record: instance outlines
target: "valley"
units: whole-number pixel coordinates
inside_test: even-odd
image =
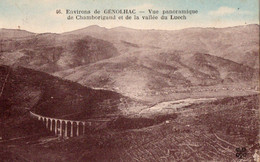
[[[252,24],[225,28],[191,28],[171,31],[163,30],[139,30],[122,27],[108,29],[96,25],[65,33],[32,33],[24,30],[8,29],[0,29],[0,154],[0,161],[238,161],[237,149],[246,148],[246,155],[243,161],[253,161],[256,151],[260,149],[259,140],[259,25]],[[55,136],[54,132],[48,131],[44,123],[32,118],[30,112],[46,117],[71,121],[90,121],[104,120],[102,124],[86,128],[86,134],[70,138]]]
[[[8,159],[12,158],[12,160],[23,161],[31,160],[36,161],[40,160],[79,161],[96,161],[119,160],[117,159],[132,161],[169,161],[173,160],[182,161],[190,160],[199,161],[203,160],[208,161],[212,160],[231,161],[237,160],[236,153],[236,148],[246,147],[248,151],[245,161],[253,161],[254,149],[259,149],[259,144],[257,144],[257,132],[259,124],[257,119],[258,101],[258,96],[249,96],[243,97],[227,98],[207,103],[195,104],[184,108],[193,111],[178,112],[166,121],[153,125],[147,127],[139,128],[138,124],[147,120],[141,120],[137,123],[132,121],[133,127],[130,129],[121,127],[124,120],[116,124],[120,124],[116,127],[111,127],[101,130],[92,131],[84,136],[73,138],[66,140],[55,138],[47,135],[36,138],[25,139],[17,141],[9,141],[1,144],[0,146],[3,151],[1,157],[7,156]],[[228,120],[227,123],[222,121]],[[44,156],[48,153],[48,157]],[[247,126],[250,122],[250,127]]]

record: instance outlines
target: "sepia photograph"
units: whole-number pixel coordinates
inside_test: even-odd
[[[7,162],[149,162],[260,162],[259,70],[259,0],[161,0],[74,0],[0,0],[0,162]]]

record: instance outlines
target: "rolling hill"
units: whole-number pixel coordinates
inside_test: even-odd
[[[40,139],[27,139],[16,142],[9,142],[8,145],[0,145],[0,149],[3,150],[0,154],[0,158],[5,161],[16,161],[105,161],[198,161],[236,161],[241,160],[236,157],[237,149],[245,146],[247,155],[242,159],[245,161],[253,161],[255,153],[260,147],[258,141],[259,122],[258,115],[259,98],[256,94],[251,96],[247,96],[230,98],[230,97],[208,103],[192,105],[184,108],[188,111],[179,112],[177,118],[169,119],[168,122],[164,122],[143,128],[136,126],[136,122],[131,122],[127,125],[123,122],[116,122],[117,126],[131,126],[132,128],[117,129],[111,128],[90,132],[83,136],[64,140],[60,140],[44,137]],[[146,123],[139,118],[138,123]]]
[[[259,53],[259,25],[251,24],[252,25],[239,26],[224,28],[188,28],[186,29],[169,31],[165,30],[139,30],[131,29],[123,27],[118,27],[110,29],[103,28],[98,26],[92,26],[77,30],[65,33],[62,34],[66,35],[70,34],[79,35],[87,35],[112,42],[120,51],[125,51],[126,45],[120,41],[125,41],[130,43],[135,44],[141,47],[156,49],[167,50],[176,50],[181,51],[184,53],[207,53],[216,56],[220,57],[255,68],[259,67],[258,57]]]
[[[13,39],[18,38],[29,37],[35,35],[34,33],[23,30],[13,29],[9,29],[1,28],[0,31],[0,37],[1,41],[3,39]]]
[[[172,31],[148,30],[138,30],[121,27],[110,29],[93,26],[71,32],[59,34],[50,33],[36,34],[19,30],[0,30],[0,151],[0,160],[6,161],[134,161],[237,161],[236,150],[244,147],[248,150],[244,161],[252,161],[256,151],[259,147],[258,139],[259,125],[259,98],[258,94],[259,72],[259,25],[248,25],[220,29],[214,28],[194,28]],[[28,111],[33,111],[44,116],[75,120],[111,118],[106,126],[86,132],[83,136],[66,139],[50,137],[43,125],[36,122],[30,118]]]
[[[122,109],[124,109],[135,103],[134,101],[115,92],[103,90],[94,90],[80,85],[80,84],[69,81],[63,80],[45,73],[21,67],[16,67],[0,66],[1,94],[0,98],[1,110],[1,118],[3,121],[8,120],[13,116],[15,117],[23,114],[29,110],[45,116],[61,118],[76,119],[85,119],[114,114],[120,114]]]
[[[96,63],[67,70],[55,73],[54,75],[74,81],[87,86],[107,89],[112,90],[130,97],[142,99],[140,98],[155,96],[159,96],[160,91],[166,91],[165,95],[177,93],[179,91],[184,91],[193,87],[200,87],[215,86],[225,84],[248,83],[248,86],[253,86],[254,82],[253,81],[257,82],[257,70],[247,66],[228,60],[211,55],[198,53],[191,56],[184,60],[181,59],[181,55],[177,53],[161,53],[151,56],[130,56],[122,55],[115,58],[104,60]]]
[[[259,25],[247,25],[225,28],[191,28],[171,31],[155,30],[138,30],[121,27],[109,29],[97,26],[93,26],[61,34],[46,33],[13,39],[2,37],[1,40],[0,64],[21,66],[46,72],[53,75],[71,80],[90,87],[112,90],[130,97],[139,98],[161,95],[161,90],[164,95],[175,93],[190,93],[192,87],[199,87],[196,89],[207,86],[217,86],[227,84],[242,84],[246,85],[250,88],[257,85],[259,66],[259,39],[257,33],[259,33]]]
[[[74,35],[67,35],[65,36],[57,34],[46,33],[44,34],[39,34],[31,36],[25,38],[9,39],[2,39],[0,49],[1,47],[0,60],[1,64],[21,66],[52,73],[54,72],[71,68],[78,66],[96,62],[100,60],[109,58],[115,56],[119,54],[117,50],[111,43],[98,39],[93,38],[89,36],[78,37]]]

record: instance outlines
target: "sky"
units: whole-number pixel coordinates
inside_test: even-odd
[[[98,25],[102,27],[111,28],[121,26],[138,29],[150,29],[173,30],[194,27],[217,27],[217,28],[241,25],[250,24],[259,24],[259,0],[159,0],[81,0],[5,0],[0,0],[0,28],[18,29],[18,28],[29,31],[38,33],[49,32],[61,33],[78,29],[93,25]],[[67,9],[74,10],[91,10],[91,13],[96,9],[103,11],[105,9],[136,9],[139,16],[149,15],[148,9],[159,10],[158,18],[162,16],[161,10],[198,10],[198,14],[190,15],[185,15],[187,19],[185,20],[126,20],[76,20],[74,14],[74,20],[66,20],[69,15],[65,14]],[[62,14],[56,14],[56,10],[61,10]],[[140,15],[139,11],[146,11]],[[182,16],[181,14],[176,16]]]

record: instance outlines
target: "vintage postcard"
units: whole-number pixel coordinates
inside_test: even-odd
[[[60,161],[64,162],[95,161],[148,161],[174,161],[178,162],[195,161],[219,161],[223,162],[238,161],[250,161],[260,162],[259,115],[259,0],[126,0],[0,0],[0,161]]]

